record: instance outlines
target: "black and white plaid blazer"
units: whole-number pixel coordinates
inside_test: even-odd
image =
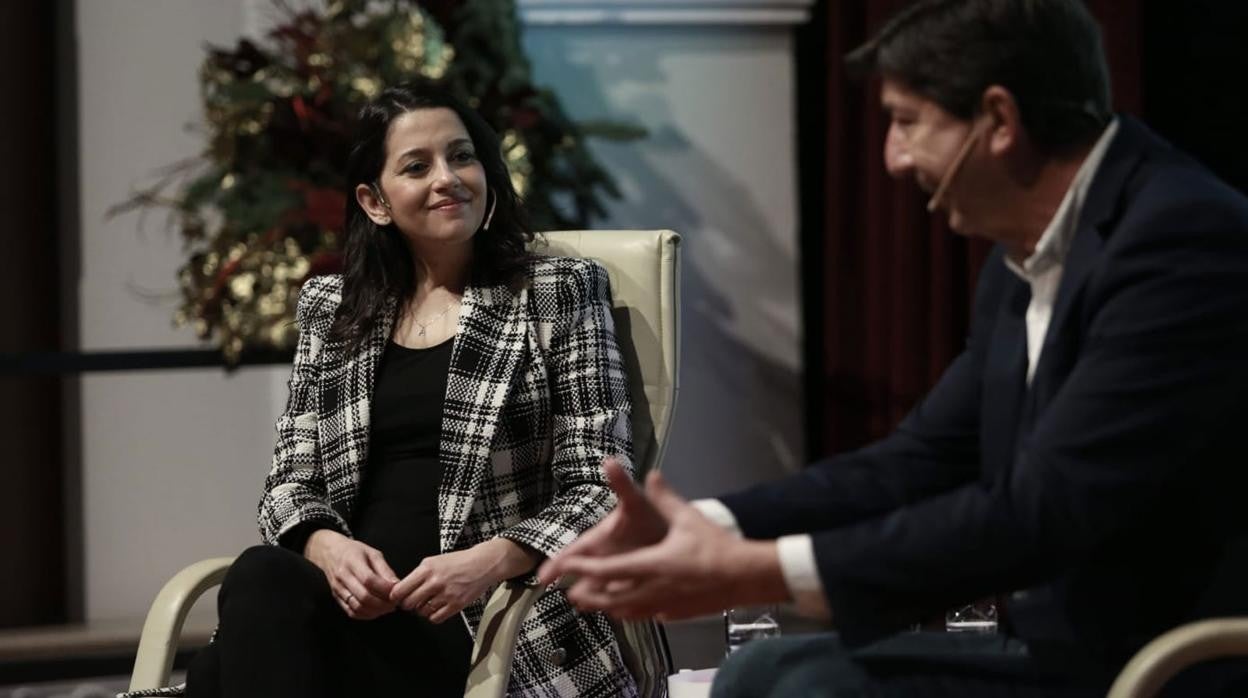
[[[541,256],[529,264],[527,283],[518,291],[503,286],[466,288],[454,341],[442,424],[440,458],[444,470],[438,494],[441,551],[463,550],[499,535],[524,544],[550,556],[606,515],[616,503],[599,466],[607,454],[631,464],[630,408],[626,372],[613,332],[608,274],[593,261]],[[277,423],[278,441],[257,517],[263,538],[271,544],[301,522],[322,521],[348,534],[368,453],[374,376],[393,327],[396,305],[393,300],[361,351],[353,354],[344,342],[327,338],[342,294],[342,276],[314,277],[303,286],[296,313],[300,331],[286,408]],[[521,628],[508,692],[516,696],[628,696],[637,693],[605,616],[573,610],[560,590],[543,594]],[[460,614],[474,635],[488,594]]]

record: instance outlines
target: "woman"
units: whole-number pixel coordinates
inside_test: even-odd
[[[345,272],[307,281],[296,310],[300,333],[287,406],[277,423],[278,441],[258,516],[265,545],[249,549],[233,565],[218,596],[220,624],[215,644],[191,665],[188,695],[242,696],[463,695],[472,639],[489,592],[504,579],[522,576],[608,513],[614,503],[599,464],[610,455],[628,464],[631,448],[626,376],[613,334],[607,274],[592,261],[528,256],[524,247],[531,238],[494,135],[482,119],[434,83],[420,82],[387,90],[361,112],[360,132],[350,158]],[[618,696],[637,692],[604,616],[576,614],[560,591],[547,591],[522,626],[510,687],[511,695]]]

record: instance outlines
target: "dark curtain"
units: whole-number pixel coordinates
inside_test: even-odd
[[[942,217],[926,213],[926,196],[911,181],[895,182],[884,171],[882,152],[887,122],[878,102],[878,81],[863,83],[845,77],[842,56],[860,44],[905,2],[901,0],[829,0],[817,6],[812,21],[798,36],[800,113],[799,132],[803,145],[802,174],[803,265],[808,378],[808,451],[813,457],[847,451],[886,434],[933,384],[964,345],[975,281],[990,246],[951,233]],[[1097,0],[1089,4],[1103,26],[1117,109],[1138,114],[1140,103],[1139,11],[1136,4],[1119,0]]]
[[[0,253],[0,354],[56,350],[59,346],[59,278],[57,149],[55,139],[55,13],[53,3],[0,3],[0,63],[15,67],[6,72],[6,94],[13,97],[0,112],[0,152],[4,153],[4,166],[0,168],[0,211],[4,211],[3,249]],[[63,622],[67,613],[61,415],[61,382],[56,376],[0,374],[0,441],[3,484],[0,488],[0,556],[6,569],[0,576],[0,628]]]

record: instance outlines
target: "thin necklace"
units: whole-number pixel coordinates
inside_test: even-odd
[[[418,327],[417,336],[422,338],[426,336],[427,328],[447,314],[454,305],[454,301],[452,301],[441,311],[423,323],[413,317],[411,322]]]

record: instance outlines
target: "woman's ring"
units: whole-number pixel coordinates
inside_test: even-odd
[[[344,599],[344,604],[345,602],[349,607],[355,599],[352,593],[347,593]]]

